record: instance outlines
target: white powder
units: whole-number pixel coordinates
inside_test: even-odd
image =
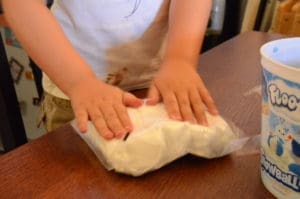
[[[90,122],[89,128],[87,133],[83,134],[79,133],[82,138],[84,139],[107,169],[113,169],[118,172],[129,174],[135,176],[141,175],[149,171],[157,169],[170,162],[188,153],[207,158],[213,158],[225,155],[236,149],[226,150],[231,142],[238,137],[224,120],[219,116],[212,116],[206,112],[209,127],[191,124],[187,122],[180,122],[169,119],[162,103],[154,106],[143,106],[137,109],[128,108],[128,112],[135,128],[126,141],[114,139],[110,141],[103,139]]]

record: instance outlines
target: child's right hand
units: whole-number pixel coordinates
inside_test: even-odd
[[[106,139],[119,138],[123,138],[127,133],[132,131],[133,127],[127,112],[126,106],[134,107],[138,107],[143,104],[143,100],[142,100],[127,92],[125,92],[118,88],[107,84],[96,78],[89,78],[91,79],[83,80],[72,87],[68,92],[74,112],[78,128],[79,128],[81,132],[86,132],[88,119],[90,119],[99,133]]]

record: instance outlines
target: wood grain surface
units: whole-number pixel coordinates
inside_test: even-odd
[[[232,155],[217,159],[207,160],[189,155],[179,159],[158,170],[137,178],[123,175],[105,169],[88,147],[74,131],[71,126],[67,125],[20,147],[0,157],[0,198],[103,198],[107,199],[122,198],[200,198],[209,199],[213,198],[246,199],[264,199],[273,197],[264,187],[260,178],[260,161],[259,153],[245,153],[241,155]],[[259,49],[261,45],[268,41],[279,38],[282,36],[256,32],[249,32],[238,36],[203,54],[200,59],[199,71],[216,102],[222,116],[233,122],[248,136],[258,135],[260,131],[261,99],[259,93],[259,88],[261,81],[261,71]],[[140,91],[137,95],[141,96],[146,92]]]

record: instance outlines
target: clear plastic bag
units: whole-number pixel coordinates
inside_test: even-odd
[[[169,119],[162,103],[154,106],[143,106],[137,109],[128,108],[128,112],[135,128],[131,133],[126,140],[122,140],[114,139],[109,141],[102,138],[91,123],[89,123],[87,133],[78,133],[94,152],[103,165],[109,170],[113,169],[118,172],[136,176],[138,176],[150,171],[155,170],[189,153],[204,158],[214,158],[226,155],[241,148],[247,142],[248,138],[241,138],[241,131],[232,124],[227,123],[221,116],[212,116],[208,113],[206,113],[209,125],[208,127],[205,126],[195,125],[185,122],[176,121]],[[73,121],[73,126],[76,130],[76,126]]]

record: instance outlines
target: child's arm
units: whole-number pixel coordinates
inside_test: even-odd
[[[205,106],[207,107],[210,113],[217,114],[217,110],[214,104],[214,102],[200,77],[197,73],[196,68],[200,50],[204,37],[211,8],[211,0],[190,0],[186,1],[180,0],[171,0],[169,18],[169,28],[166,49],[161,69],[153,82],[148,95],[150,104],[154,104],[158,102],[161,97],[167,108],[168,113],[171,118],[189,121],[193,123],[208,124],[204,114]]]
[[[58,23],[49,11],[44,5],[42,0],[2,0],[6,19],[16,35],[18,39],[26,51],[42,69],[71,100],[72,105],[78,125],[81,131],[86,132],[88,116],[92,121],[97,129],[105,138],[122,137],[133,128],[132,126],[124,104],[130,106],[139,106],[142,101],[127,93],[122,92],[120,89],[110,86],[99,80],[97,78],[83,58],[76,51],[72,46],[64,34]]]

